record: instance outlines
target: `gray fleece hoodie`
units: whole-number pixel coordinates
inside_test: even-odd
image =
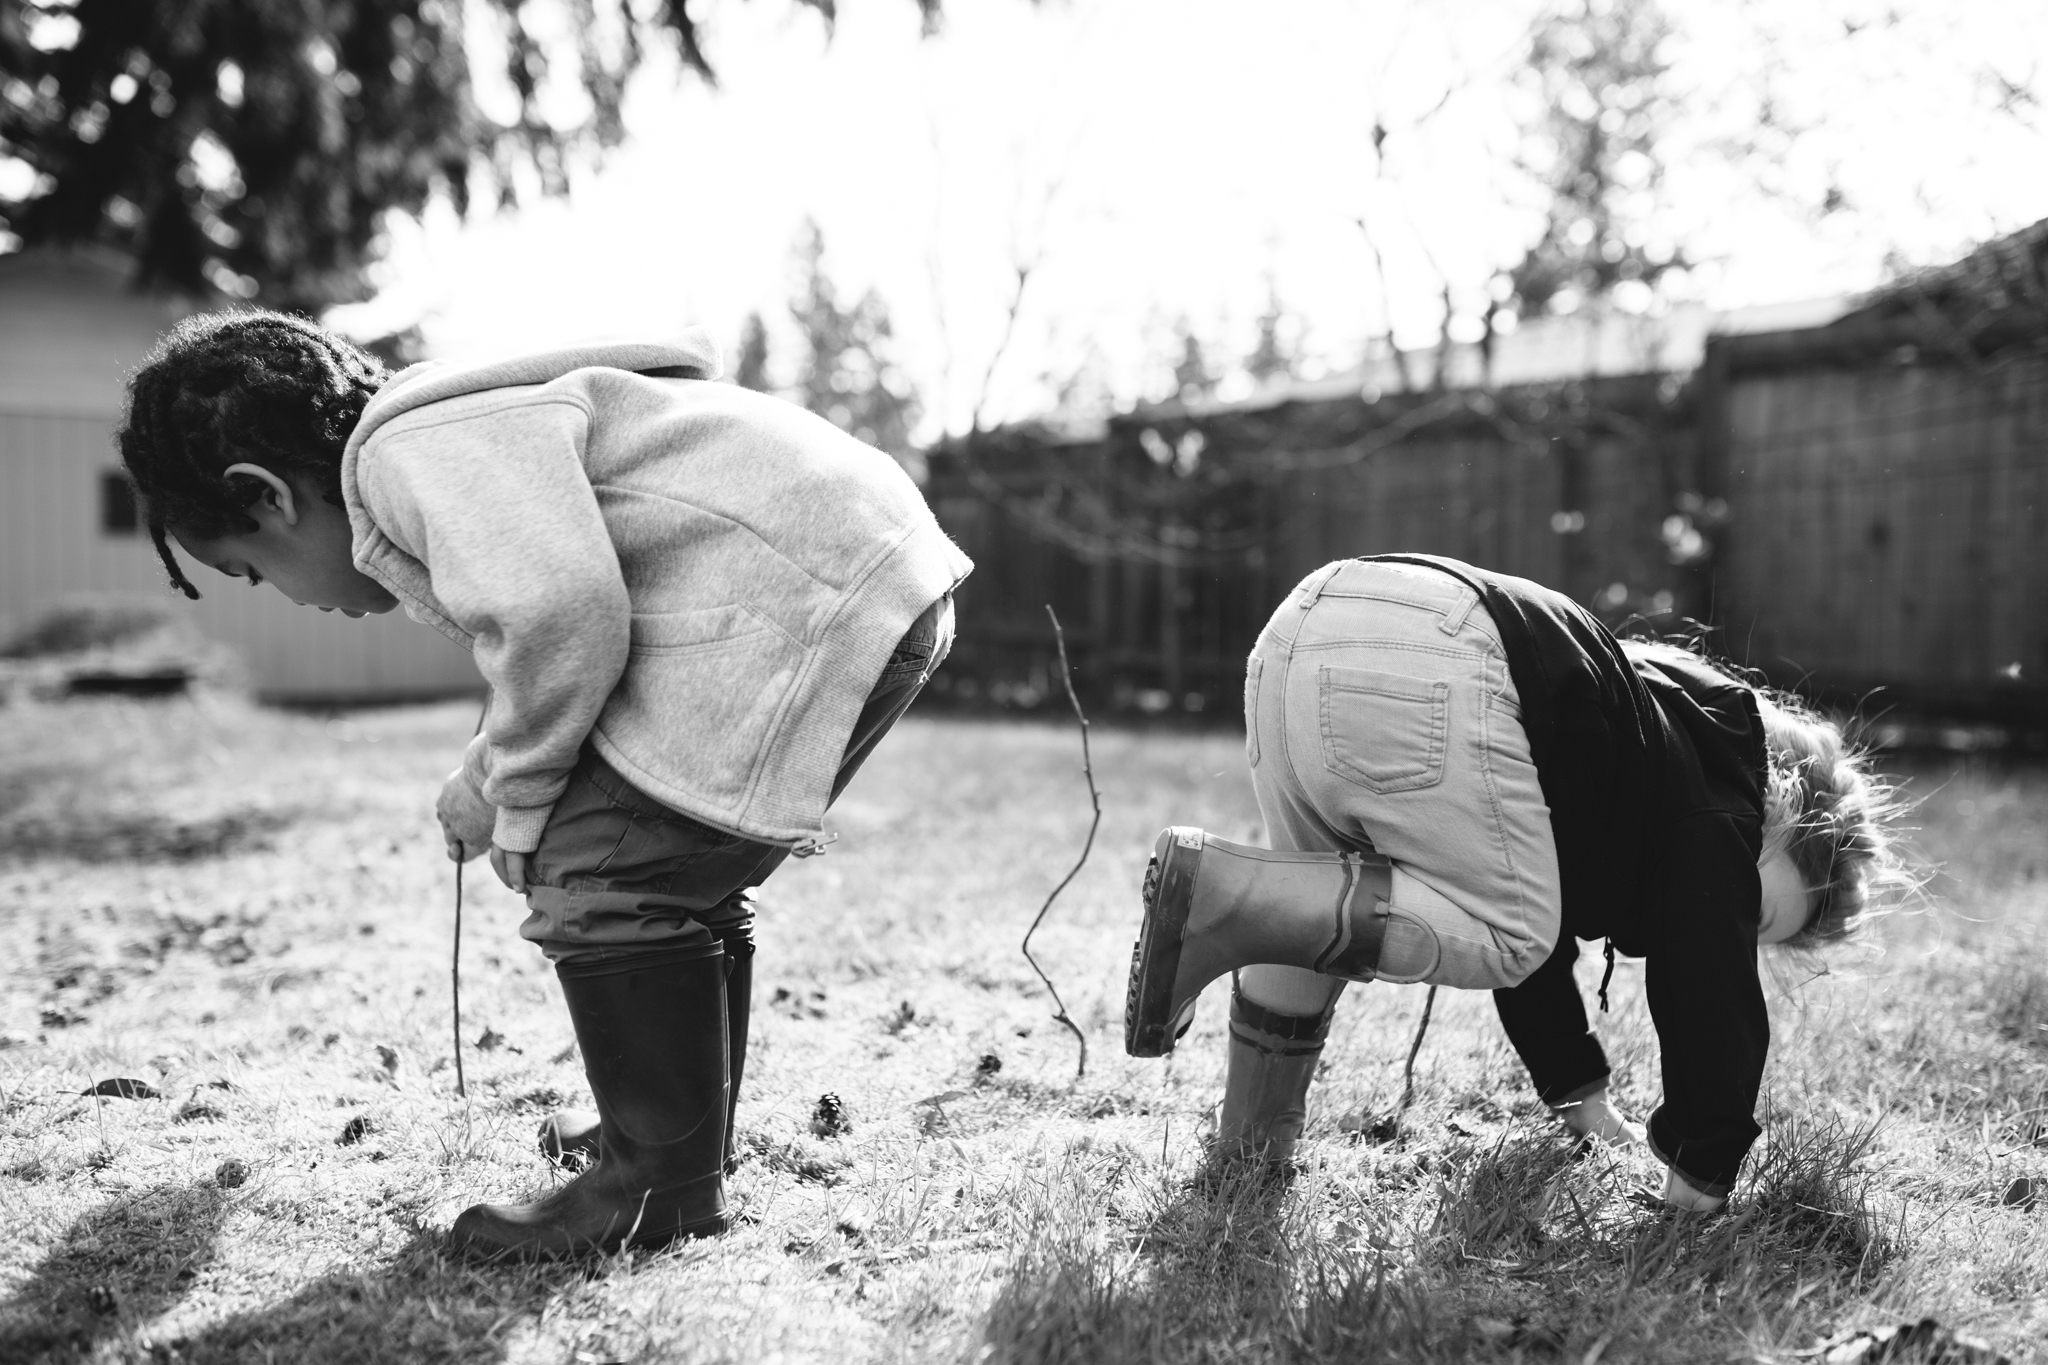
[[[508,851],[532,851],[586,739],[620,773],[655,799],[703,822],[761,841],[790,844],[818,834],[833,779],[860,708],[897,642],[921,611],[964,579],[972,564],[940,529],[913,483],[890,458],[789,403],[714,380],[717,345],[696,329],[673,343],[593,345],[471,366],[428,364],[403,370],[372,399],[345,450],[341,472],[357,567],[395,593],[408,614],[470,649],[493,694],[485,726],[465,758],[465,770],[497,812],[493,840]]]

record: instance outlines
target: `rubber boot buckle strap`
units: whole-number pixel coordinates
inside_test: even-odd
[[[1364,858],[1359,854],[1347,852],[1339,855],[1345,874],[1345,881],[1335,908],[1335,923],[1332,939],[1315,961],[1314,971],[1356,980],[1371,980],[1377,969],[1386,913],[1383,904],[1376,900],[1361,922],[1355,910],[1356,897],[1363,880]]]

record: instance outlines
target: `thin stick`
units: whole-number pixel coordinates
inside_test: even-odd
[[[1403,1116],[1412,1102],[1414,1091],[1414,1065],[1428,1027],[1437,987],[1431,984],[1404,1067],[1404,1085],[1402,1097],[1395,1113],[1396,1120]]]
[[[1032,955],[1030,947],[1031,939],[1059,894],[1068,886],[1088,859],[1101,819],[1100,796],[1093,779],[1089,739],[1089,725],[1073,686],[1063,630],[1051,606],[1047,603],[1046,610],[1054,631],[1065,690],[1080,727],[1084,775],[1091,799],[1093,815],[1083,850],[1072,868],[1047,897],[1023,938],[1022,953],[1052,997],[1056,1006],[1055,1020],[1065,1026],[1077,1039],[1079,1050],[1076,1079],[1084,1078],[1087,1058],[1087,1040],[1083,1031],[1071,1018],[1054,984]]]
[[[467,1098],[462,1057],[460,995],[460,957],[464,878],[464,860],[459,856],[455,869],[454,925],[451,961],[452,1014],[454,1053],[458,1097]],[[487,690],[472,737],[480,734],[488,714],[490,695]],[[458,848],[459,853],[466,856],[467,848]]]
[[[451,969],[454,1055],[458,1097],[466,1098],[461,1039],[460,980],[460,954],[463,899],[464,864],[458,861],[455,868],[455,902],[453,947]]]

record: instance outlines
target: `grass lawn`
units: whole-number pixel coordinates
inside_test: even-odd
[[[475,719],[464,704],[317,718],[204,699],[0,709],[0,1172],[0,1360],[278,1361],[1336,1360],[1794,1361],[1838,1332],[1933,1316],[2024,1360],[2048,1334],[2048,1211],[2000,1203],[2015,1177],[2048,1178],[2048,773],[1964,762],[1904,769],[1924,855],[1943,866],[1925,906],[1882,923],[1873,950],[1814,965],[1780,958],[1765,1138],[1725,1216],[1680,1220],[1637,1201],[1659,1171],[1641,1153],[1575,1155],[1536,1104],[1483,996],[1442,991],[1416,1067],[1417,1097],[1397,1136],[1373,1135],[1396,1101],[1423,988],[1357,986],[1340,1009],[1299,1170],[1290,1181],[1206,1172],[1202,1139],[1221,1086],[1223,987],[1211,988],[1192,1035],[1165,1063],[1122,1056],[1120,1012],[1141,871],[1153,834],[1169,821],[1257,839],[1258,821],[1234,736],[1100,731],[1095,749],[1105,814],[1095,856],[1049,916],[1040,954],[1089,1036],[1087,1076],[1017,949],[1022,929],[1076,854],[1089,817],[1072,726],[906,720],[834,811],[830,856],[789,864],[764,890],[754,1041],[739,1118],[744,1161],[730,1185],[745,1221],[725,1238],[573,1269],[476,1269],[442,1257],[441,1234],[466,1204],[549,1187],[532,1138],[539,1115],[583,1090],[553,975],[514,931],[524,907],[472,864],[463,961],[465,1100],[456,1097],[448,1011],[452,881],[429,810]],[[1640,1117],[1656,1102],[1656,1057],[1635,967],[1623,962],[1600,1028],[1617,1063],[1617,1095]],[[820,1138],[811,1117],[826,1092],[842,1100],[851,1131]],[[146,1081],[157,1099],[81,1095],[114,1077]]]

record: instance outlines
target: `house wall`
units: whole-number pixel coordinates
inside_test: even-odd
[[[146,533],[110,534],[101,528],[101,478],[119,467],[111,436],[121,410],[125,376],[143,360],[159,333],[186,310],[172,302],[132,292],[119,258],[68,253],[0,260],[0,637],[15,632],[42,610],[76,595],[120,593],[159,597],[190,616],[204,634],[238,651],[258,692],[279,698],[373,700],[472,691],[482,686],[468,652],[398,613],[356,621],[295,606],[269,586],[250,589],[203,568],[187,567],[205,597],[195,604],[171,597]]]

